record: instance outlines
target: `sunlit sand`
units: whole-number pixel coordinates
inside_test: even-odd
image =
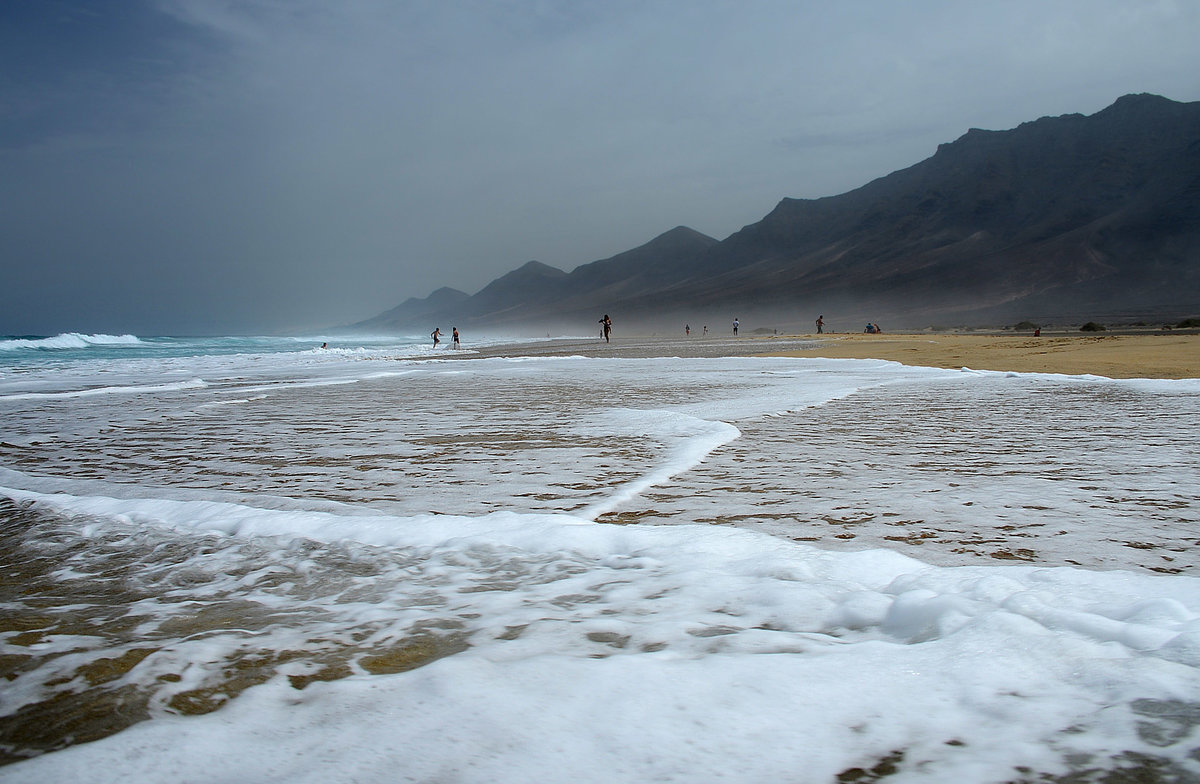
[[[1076,335],[1010,336],[935,334],[848,334],[813,336],[820,343],[810,348],[769,353],[790,356],[814,356],[836,358],[870,358],[896,361],[909,365],[946,368],[968,368],[1001,371],[1100,375],[1112,378],[1200,378],[1200,335]]]

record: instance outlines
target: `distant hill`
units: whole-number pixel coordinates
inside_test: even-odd
[[[689,273],[693,264],[719,242],[715,239],[683,226],[671,230],[643,245],[604,260],[582,265],[569,273],[533,260],[492,282],[472,297],[449,289],[440,289],[426,299],[412,299],[378,316],[351,326],[352,330],[386,330],[407,331],[441,323],[470,327],[501,327],[514,331],[541,332],[590,326],[600,317],[591,318],[593,311],[605,308],[620,310],[620,303],[672,284],[678,275]]]
[[[412,298],[372,319],[357,324],[352,328],[377,328],[386,329],[446,320],[444,315],[465,307],[472,297],[464,292],[444,286],[423,299]]]
[[[1002,132],[973,129],[926,160],[841,195],[813,200],[783,199],[768,216],[720,241],[680,226],[638,248],[565,272],[532,261],[469,297],[443,289],[424,300],[413,300],[355,327],[380,329],[443,323],[547,329],[586,324],[608,311],[619,324],[671,325],[684,320],[723,323],[737,314],[747,326],[772,320],[807,328],[818,311],[845,328],[862,320],[885,320],[895,326],[1035,320],[1170,318],[1200,315],[1200,102],[1181,103],[1147,94],[1125,96],[1097,114],[1045,117]]]

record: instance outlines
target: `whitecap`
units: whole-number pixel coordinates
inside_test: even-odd
[[[0,351],[29,350],[50,350],[83,349],[92,346],[123,346],[138,345],[144,343],[141,339],[131,334],[116,335],[100,334],[64,333],[52,337],[36,338],[15,338],[0,340]]]

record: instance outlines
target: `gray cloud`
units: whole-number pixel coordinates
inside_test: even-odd
[[[532,257],[566,269],[633,247],[680,223],[721,238],[766,214],[780,198],[832,196],[920,160],[970,127],[1004,128],[1048,114],[1097,111],[1127,92],[1155,92],[1180,101],[1200,99],[1200,8],[1189,2],[1126,3],[1115,0],[1017,0],[1005,4],[754,2],[427,2],[280,0],[158,0],[149,5],[56,3],[48,13],[12,12],[1,46],[0,106],[8,118],[0,131],[0,262],[15,294],[0,319],[2,332],[98,330],[225,332],[305,328],[361,318],[445,284],[471,292]]]

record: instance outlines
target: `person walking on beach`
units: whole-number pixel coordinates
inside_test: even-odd
[[[605,314],[599,323],[602,325],[602,334],[607,344],[609,340],[612,323],[608,314]]]
[[[733,321],[733,334],[736,336],[738,333],[739,325],[739,321],[736,317]]]
[[[452,327],[452,348],[456,350],[460,348],[460,336],[458,331],[456,327]]]
[[[685,324],[685,335],[690,336],[690,324]]]
[[[703,330],[702,335],[706,336],[708,332],[708,328],[707,325],[703,325]]]
[[[431,334],[432,339],[433,337],[433,346],[435,350],[440,341],[440,328],[436,328]]]
[[[819,315],[816,321],[816,329],[818,335],[823,333],[824,320],[823,322],[823,315]]]

